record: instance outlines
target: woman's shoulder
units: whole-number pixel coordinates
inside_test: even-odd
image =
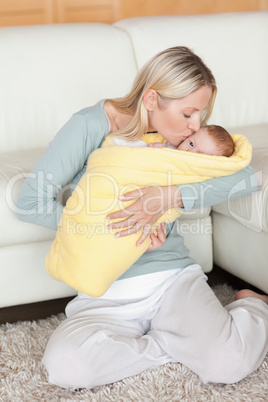
[[[91,106],[86,107],[74,113],[74,116],[82,116],[86,118],[91,118],[95,116],[99,119],[100,118],[105,118],[105,115],[103,107],[105,101],[103,100]]]
[[[77,121],[77,124],[84,127],[87,133],[93,132],[97,133],[100,132],[101,134],[106,136],[109,132],[109,124],[105,113],[103,107],[105,100],[103,100],[96,104],[82,109],[77,112],[72,116],[72,120]]]
[[[50,143],[49,149],[50,151],[54,150],[58,153],[64,150],[65,156],[68,152],[72,155],[76,154],[76,159],[79,159],[79,155],[80,155],[84,163],[90,153],[97,148],[98,148],[109,131],[107,122],[105,116],[102,111],[103,107],[102,104],[97,104],[93,106],[85,108],[73,114],[72,116],[59,131]]]

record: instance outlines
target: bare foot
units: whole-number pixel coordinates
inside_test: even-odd
[[[254,298],[260,299],[261,300],[268,304],[268,297],[267,295],[263,295],[247,289],[243,289],[236,293],[235,298],[235,300],[237,300],[249,297]]]

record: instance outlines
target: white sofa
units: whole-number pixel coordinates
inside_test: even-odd
[[[213,71],[218,83],[218,95],[211,122],[225,126],[234,132],[246,134],[252,140],[254,151],[252,164],[262,180],[262,189],[253,195],[213,207],[212,214],[210,208],[192,212],[179,221],[179,227],[192,254],[208,273],[212,268],[213,261],[223,268],[267,292],[268,288],[268,218],[267,214],[268,166],[268,12],[188,16],[170,16],[137,18],[121,21],[113,25],[91,23],[0,28],[0,141],[1,145],[0,164],[0,211],[1,221],[0,244],[0,308],[75,295],[75,291],[64,284],[51,279],[45,271],[44,260],[54,235],[54,231],[18,220],[15,212],[16,201],[23,179],[42,154],[58,130],[70,117],[73,113],[104,98],[121,96],[128,91],[138,69],[153,55],[162,49],[176,45],[186,45],[199,54]]]

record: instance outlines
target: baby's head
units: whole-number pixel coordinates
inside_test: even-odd
[[[234,151],[234,144],[233,140],[231,136],[223,127],[215,125],[209,125],[203,127],[198,131],[190,136],[179,145],[177,149],[179,150],[205,154],[209,155],[230,157]]]

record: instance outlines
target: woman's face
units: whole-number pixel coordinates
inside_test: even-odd
[[[201,112],[207,107],[212,94],[212,90],[209,86],[204,86],[184,97],[184,98],[168,100],[163,109],[160,109],[157,101],[151,102],[152,108],[147,107],[149,120],[149,131],[157,131],[172,145],[177,147],[179,144],[189,136],[200,129]]]

